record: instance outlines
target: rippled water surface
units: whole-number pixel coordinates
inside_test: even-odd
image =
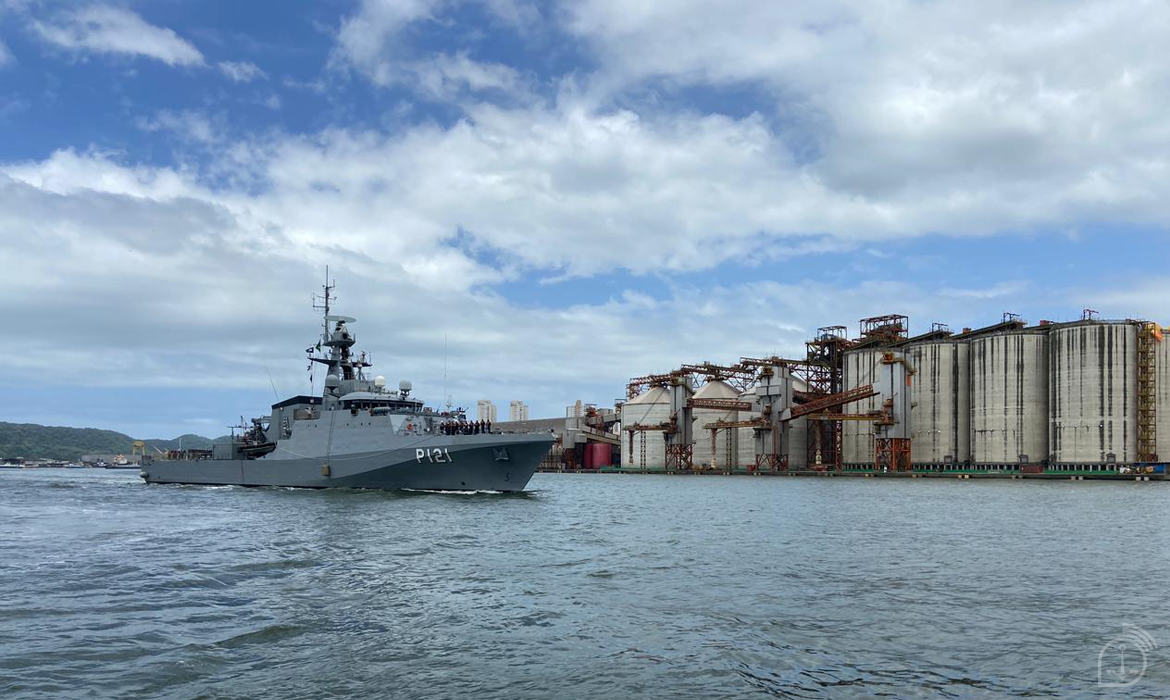
[[[1166,532],[1170,484],[714,477],[536,475],[526,494],[439,494],[146,486],[129,470],[0,470],[0,698],[433,698],[826,697],[831,698],[1170,697],[1170,554]],[[1157,641],[1142,679],[1123,691],[1098,688],[1098,653],[1127,624],[1138,625]],[[1106,670],[1118,668],[1116,646],[1103,658]],[[1132,644],[1125,659],[1131,671],[1142,659]]]

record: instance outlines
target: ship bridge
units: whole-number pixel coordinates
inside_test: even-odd
[[[416,412],[421,409],[423,402],[413,399],[403,398],[396,394],[367,391],[354,391],[341,396],[339,400],[343,408],[354,410],[371,410],[377,408],[389,409],[393,411],[411,411]]]

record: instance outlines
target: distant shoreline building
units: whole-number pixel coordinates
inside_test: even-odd
[[[483,399],[477,401],[477,420],[497,422],[497,411],[496,406],[489,400]]]
[[[509,421],[524,421],[529,419],[529,408],[527,404],[522,401],[516,400],[510,401]]]

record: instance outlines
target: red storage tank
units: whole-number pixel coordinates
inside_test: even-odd
[[[586,451],[586,463],[589,468],[601,468],[611,466],[612,447],[606,443],[588,443]]]

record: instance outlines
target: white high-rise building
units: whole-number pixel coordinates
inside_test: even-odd
[[[489,400],[483,399],[477,401],[477,420],[489,421],[495,423],[497,420],[497,413],[496,406]]]
[[[566,408],[566,418],[580,417],[584,416],[584,404],[579,398],[575,403],[575,404]]]
[[[509,421],[524,421],[529,419],[529,409],[528,405],[521,401],[517,400],[510,401]]]

